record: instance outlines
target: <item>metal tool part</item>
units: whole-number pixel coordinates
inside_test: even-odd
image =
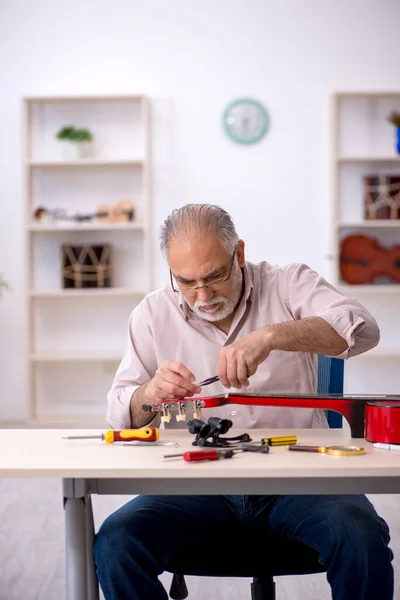
[[[313,452],[317,452],[330,455],[341,456],[352,456],[364,454],[365,452],[364,448],[357,446],[327,446],[329,447],[321,446],[299,445],[288,445],[285,449],[293,451]]]
[[[125,442],[120,445],[127,446],[140,446],[144,447],[151,446],[167,446],[180,447],[179,443],[173,441],[167,442],[155,441],[157,442],[147,442],[134,441],[130,442]]]
[[[209,385],[218,381],[219,381],[219,377],[218,376],[214,376],[204,380],[198,384],[201,387]]]

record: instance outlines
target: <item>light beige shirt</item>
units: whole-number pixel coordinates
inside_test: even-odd
[[[223,346],[243,338],[253,331],[268,325],[316,316],[323,318],[346,340],[349,348],[338,357],[347,359],[364,352],[377,345],[379,338],[379,328],[373,317],[356,299],[345,297],[323,278],[304,264],[277,266],[264,262],[254,264],[247,262],[243,270],[245,290],[228,335],[212,324],[198,317],[190,308],[179,293],[173,291],[170,285],[149,294],[133,311],[129,319],[126,349],[108,396],[108,421],[113,428],[130,427],[130,399],[136,389],[154,376],[157,369],[168,359],[182,362],[195,376],[197,382],[215,375],[219,353]],[[249,380],[250,386],[241,390],[248,393],[315,393],[317,382],[317,356],[312,353],[273,351]],[[234,428],[306,428],[327,426],[324,411],[304,408],[285,408],[231,405],[202,411],[202,418],[206,421],[210,415],[232,419]],[[208,396],[226,393],[226,389],[218,382],[204,388],[199,396]],[[186,427],[185,423],[177,422],[173,413],[171,421],[166,427]],[[233,392],[241,391],[231,388]]]

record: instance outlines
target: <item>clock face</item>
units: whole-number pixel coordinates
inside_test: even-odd
[[[268,129],[269,119],[267,111],[258,101],[248,98],[243,98],[230,103],[224,112],[223,119],[224,128],[231,139],[239,143],[246,144],[254,143],[260,140],[264,135]]]

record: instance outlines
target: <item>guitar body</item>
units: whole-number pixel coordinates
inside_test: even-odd
[[[387,277],[396,283],[400,283],[400,244],[390,248],[382,247],[377,240],[364,235],[351,235],[344,239],[341,246],[340,259],[340,271],[342,279],[348,283],[353,284],[373,284],[378,277]]]

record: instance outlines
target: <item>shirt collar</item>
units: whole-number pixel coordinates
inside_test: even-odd
[[[253,273],[246,261],[244,266],[242,270],[244,278],[244,282],[245,286],[244,295],[241,301],[247,303],[251,298],[254,286]],[[195,316],[195,314],[180,292],[177,292],[179,299],[179,305],[184,315],[186,320],[187,320],[191,317]]]

